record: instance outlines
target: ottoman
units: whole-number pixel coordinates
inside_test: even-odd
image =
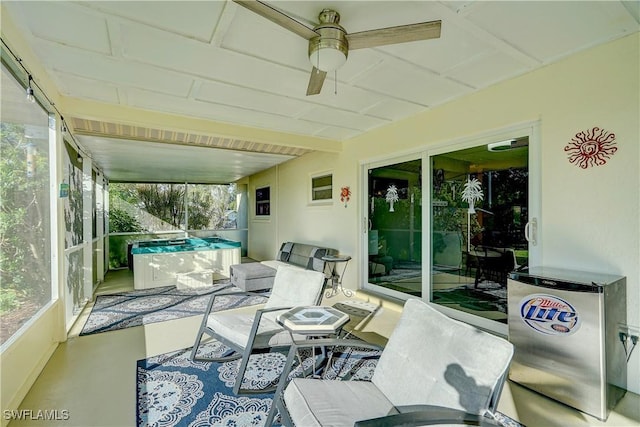
[[[230,266],[231,283],[244,291],[251,291],[269,289],[273,286],[273,281],[277,270],[260,263],[256,262],[254,263],[250,263],[238,264]]]

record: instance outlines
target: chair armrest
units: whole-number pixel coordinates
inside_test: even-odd
[[[263,313],[276,311],[287,310],[294,308],[293,306],[289,306],[287,307],[277,307],[258,309]]]
[[[417,426],[447,424],[458,424],[482,426],[501,426],[495,420],[481,415],[469,413],[460,410],[438,406],[426,405],[411,405],[413,406],[396,407],[399,413],[388,415],[384,417],[358,421],[354,425],[354,427],[377,427],[406,426]]]
[[[206,309],[204,313],[204,320],[210,314],[213,308],[215,300],[218,296],[261,296],[265,298],[269,298],[267,296],[256,293],[244,291],[240,291],[222,292],[225,290],[233,286],[233,284],[228,284],[213,292],[210,299]]]
[[[263,308],[256,310],[253,323],[250,331],[246,351],[248,350],[250,353],[253,349],[253,345],[256,336],[258,332],[259,327],[262,316],[265,313],[277,311],[286,310],[293,308],[294,307],[273,307],[271,308]],[[254,296],[255,294],[250,293]]]
[[[274,307],[270,308],[263,308],[256,310],[252,327],[250,331],[249,340],[249,345],[251,349],[252,347],[253,340],[254,340],[258,330],[260,321],[263,314],[265,313],[277,311],[286,310],[293,308],[294,307]]]
[[[258,293],[247,291],[242,291],[220,292],[234,285],[230,284],[214,292],[207,308],[206,313],[210,313],[214,303],[216,297],[221,296],[253,296],[262,297],[268,300],[268,296]]]

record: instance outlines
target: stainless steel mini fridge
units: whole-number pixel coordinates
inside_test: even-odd
[[[626,360],[623,346],[618,337],[618,326],[626,323],[626,282],[625,277],[535,266],[527,271],[512,273],[508,283],[509,340],[513,343],[515,350],[509,378],[522,385],[605,421],[611,409],[626,393]]]

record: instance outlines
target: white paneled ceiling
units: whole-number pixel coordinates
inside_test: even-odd
[[[128,182],[177,182],[210,183],[212,174],[216,176],[216,182],[221,183],[233,182],[247,175],[255,173],[292,158],[288,155],[231,150],[198,146],[192,146],[187,149],[182,145],[97,137],[93,136],[82,136],[81,141],[90,152],[92,157],[103,160],[101,166],[119,181]],[[140,176],[140,170],[146,171],[145,177]]]
[[[639,31],[638,1],[276,1],[266,2],[312,28],[322,8],[333,8],[341,14],[340,24],[350,33],[372,29],[441,19],[443,31],[438,39],[350,51],[347,63],[337,71],[337,82],[330,72],[319,95],[305,96],[310,69],[306,40],[230,1],[2,1],[3,12],[8,13],[64,97],[289,134],[343,141],[543,66],[577,52]],[[110,179],[144,180],[143,162],[130,161],[139,155],[164,165],[163,156],[173,156],[176,171],[189,166],[177,163],[180,156],[170,147],[149,146],[138,139],[122,140],[122,136],[77,130],[78,137]],[[264,152],[262,161],[246,150],[239,152],[245,169],[219,171],[193,169],[192,177],[202,181],[230,180],[293,157]],[[178,150],[208,150],[220,158],[220,148],[182,146]],[[74,112],[75,120],[109,120]],[[171,179],[185,181],[189,174],[174,173]],[[196,151],[191,156],[199,158],[205,151]]]

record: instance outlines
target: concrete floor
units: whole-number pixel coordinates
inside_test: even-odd
[[[68,340],[59,346],[21,405],[20,409],[36,411],[45,409],[49,410],[68,411],[69,420],[11,421],[10,427],[36,426],[41,427],[58,426],[73,427],[102,426],[116,427],[136,425],[135,403],[136,389],[136,361],[151,356],[192,346],[202,316],[197,316],[86,336],[78,336],[90,311],[90,305],[85,310],[70,332]],[[505,386],[499,406],[500,411],[530,427],[605,426],[640,426],[640,396],[628,392],[610,415],[606,423],[542,396],[509,381]],[[365,327],[358,327],[357,335],[368,340],[381,342],[392,331],[400,313],[393,305],[383,304],[377,315]],[[98,288],[98,294],[134,289],[131,272],[124,270],[108,273],[105,282]],[[332,304],[344,297],[340,294],[325,303]],[[376,302],[372,298],[364,296],[371,302]]]

